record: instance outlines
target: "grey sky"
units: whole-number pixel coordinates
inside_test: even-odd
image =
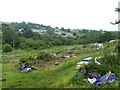
[[[118,17],[118,13],[113,10],[117,7],[118,7],[118,4],[119,0],[0,0],[0,12],[1,10],[0,19],[2,21],[6,21],[10,22],[14,21],[17,22],[21,22],[23,21],[37,23],[47,25],[49,25],[53,27],[57,27],[55,26],[74,29],[80,28],[81,29],[94,29],[101,30],[99,29],[112,30],[118,30],[116,24],[115,26],[110,24],[111,20],[112,21],[114,22]]]

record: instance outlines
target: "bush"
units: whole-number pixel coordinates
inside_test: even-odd
[[[87,71],[87,73],[90,72],[94,72],[101,73],[103,75],[110,71],[116,73],[114,74],[119,75],[119,71],[120,67],[119,68],[120,64],[120,56],[117,55],[105,54],[104,57],[101,58],[97,60],[97,61],[101,63],[101,65],[96,64],[94,61],[92,61],[87,65],[85,65],[85,67]]]
[[[12,49],[11,45],[7,44],[3,47],[3,52],[11,52],[12,50]]]
[[[40,60],[48,60],[52,58],[52,55],[50,53],[44,52],[39,52],[37,56],[37,59]]]
[[[19,49],[27,49],[28,48],[26,44],[24,43],[20,43],[19,47],[21,48]]]
[[[87,44],[86,44],[82,46],[84,47],[82,48],[87,48]]]
[[[24,55],[26,56],[22,56],[20,59],[20,62],[23,63],[32,63],[32,62],[34,59],[34,57],[30,55]]]
[[[114,51],[120,55],[120,44],[119,42],[118,45],[117,44]]]

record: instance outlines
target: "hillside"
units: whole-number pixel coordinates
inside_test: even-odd
[[[63,26],[60,30],[58,27],[54,28],[40,24],[30,23],[29,21],[28,23],[22,22],[20,23],[14,22],[7,24],[6,23],[2,23],[3,39],[3,45],[6,44],[6,43],[11,45],[12,47],[13,45],[13,38],[15,38],[14,42],[14,46],[17,48],[22,48],[20,49],[29,48],[38,49],[41,47],[36,48],[35,45],[39,46],[40,45],[42,46],[41,49],[44,48],[60,45],[72,45],[85,44],[96,43],[96,42],[100,43],[112,40],[118,39],[120,35],[119,34],[117,31],[112,32],[108,31],[86,30],[88,29],[64,29]],[[33,43],[33,46],[28,44]],[[26,46],[22,44],[26,43]],[[25,47],[20,47],[23,46]]]
[[[2,70],[0,85],[2,84],[3,89],[4,88],[95,88],[116,88],[120,86],[120,82],[119,80],[120,76],[119,71],[120,67],[119,52],[118,53],[119,49],[118,50],[119,45],[118,42],[120,38],[118,32],[114,31],[115,32],[100,30],[102,31],[83,29],[71,29],[57,28],[59,27],[54,28],[40,24],[30,23],[20,22],[22,23],[13,22],[11,23],[2,23],[2,33],[0,33],[2,37],[2,43],[0,52],[2,53],[1,58],[2,56],[2,60],[0,60],[0,65],[2,65]],[[110,83],[106,81],[102,85],[98,85],[90,83],[88,80],[88,73],[100,73],[102,77],[104,75],[109,72],[116,73],[114,74],[118,77],[116,79]],[[96,64],[94,61],[92,61],[86,65],[83,65],[86,71],[86,73],[80,71],[80,69],[76,70],[76,64],[81,61],[85,58],[89,58],[87,57],[93,57],[94,59],[97,57],[102,57],[102,58],[98,60],[101,65]],[[24,66],[28,68],[23,69]],[[79,78],[77,76],[78,74]]]
[[[3,88],[102,88],[116,88],[120,85],[118,80],[111,83],[107,84],[106,83],[101,86],[95,86],[95,85],[88,82],[86,78],[82,78],[82,75],[80,80],[77,80],[75,76],[78,71],[77,69],[76,71],[76,63],[80,61],[84,58],[89,57],[95,57],[104,55],[101,53],[105,50],[103,48],[102,51],[98,50],[95,49],[97,48],[90,48],[89,45],[85,48],[82,48],[82,46],[65,46],[55,47],[48,49],[42,50],[53,54],[57,52],[61,52],[60,55],[61,55],[70,51],[74,53],[75,57],[61,58],[62,59],[55,58],[52,60],[44,61],[43,59],[40,63],[36,64],[31,64],[38,68],[38,70],[25,73],[24,71],[23,73],[19,71],[19,63],[21,59],[21,57],[28,56],[30,53],[33,57],[38,54],[37,53],[41,52],[38,50],[16,50],[10,53],[3,53],[3,60],[2,69],[3,67],[2,77],[6,79],[7,80],[2,83]],[[110,70],[116,74],[117,74],[118,77],[120,77],[118,70],[119,67],[110,69],[105,69],[105,67],[104,66],[105,72],[106,73]],[[114,51],[115,45],[116,44],[112,44],[109,49],[105,49],[110,52],[109,53]],[[59,64],[58,65],[52,64],[48,64],[52,62],[59,62]],[[62,60],[65,62],[61,63],[61,61]],[[93,68],[95,67],[91,67],[91,69]],[[45,65],[46,67],[43,66]],[[105,45],[107,45],[106,43]],[[43,63],[44,62],[46,63]]]

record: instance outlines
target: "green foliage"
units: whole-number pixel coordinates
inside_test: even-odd
[[[20,43],[19,47],[21,48],[19,49],[27,49],[29,47],[24,43]]]
[[[116,46],[115,45],[115,50],[114,51],[120,55],[120,40]]]
[[[29,57],[27,56],[23,56],[20,58],[20,62],[23,63],[28,63],[29,61]]]
[[[119,33],[117,32],[98,31],[92,30],[82,29],[84,30],[75,30],[73,31],[69,29],[65,29],[62,27],[61,29],[57,28],[57,32],[60,34],[57,34],[55,33],[56,29],[49,26],[46,26],[38,24],[28,22],[28,23],[23,22],[19,23],[14,23],[14,22],[10,24],[3,24],[2,27],[3,34],[2,32],[3,40],[3,44],[10,44],[12,47],[24,49],[40,49],[49,48],[53,46],[64,45],[73,45],[84,44],[88,44],[98,42],[102,43],[113,39],[117,39],[117,37]],[[46,30],[46,32],[42,33],[43,34],[38,33],[40,30]],[[38,32],[35,32],[31,31],[34,29],[37,30]],[[69,36],[72,34],[74,36]],[[23,31],[20,31],[21,30]]]
[[[29,54],[30,55],[25,55],[20,57],[20,62],[23,63],[32,63],[35,59],[35,57],[33,55]]]
[[[31,38],[25,38],[21,37],[20,40],[21,44],[20,42],[19,48],[24,49],[43,49],[49,47],[49,43],[48,45],[46,44],[41,40],[34,40]]]
[[[111,41],[109,40],[113,39],[113,34],[110,32],[105,32],[101,34],[99,38],[99,42]]]
[[[54,46],[63,45],[84,44],[83,48],[86,49],[87,45],[88,44],[97,42],[101,42],[102,43],[113,39],[117,39],[117,34],[119,39],[120,33],[118,32],[107,32],[90,30],[82,29],[84,30],[79,30],[75,32],[72,32],[75,37],[67,36],[69,37],[63,37],[63,35],[58,35],[54,34],[54,28],[47,26],[42,25],[28,22],[29,23],[22,22],[20,23],[12,23],[8,25],[7,24],[3,24],[2,26],[3,34],[2,33],[3,39],[3,44],[10,44],[8,48],[12,48],[13,44],[13,39],[15,39],[14,43],[17,48],[25,49],[41,49],[48,48]],[[12,62],[4,64],[3,65],[3,75],[6,79],[6,81],[2,82],[4,88],[14,88],[18,87],[31,88],[38,88],[43,87],[41,88],[52,87],[56,87],[58,88],[63,87],[69,87],[76,88],[80,87],[81,88],[86,88],[97,87],[92,84],[88,83],[87,79],[84,79],[80,73],[80,77],[81,75],[80,81],[76,81],[75,79],[75,75],[77,71],[75,70],[75,66],[78,61],[83,59],[83,58],[91,56],[97,56],[95,55],[100,54],[102,53],[98,53],[94,54],[94,53],[90,51],[91,54],[87,55],[86,54],[82,56],[78,57],[76,57],[77,59],[70,58],[66,59],[66,62],[57,66],[50,68],[46,68],[37,70],[27,74],[16,71],[16,65]],[[120,71],[120,57],[117,55],[110,55],[109,53],[105,53],[110,51],[106,49],[104,55],[104,57],[98,60],[101,64],[102,65],[97,65],[94,61],[91,62],[87,65],[84,67],[86,68],[88,72],[100,72],[101,74],[105,74],[109,71],[111,71],[117,74],[118,78],[120,78],[119,69]],[[29,55],[28,56],[29,51],[27,50],[26,54],[28,55],[22,54],[26,52],[19,53],[18,57],[20,54],[20,62],[23,62],[30,63],[34,60],[49,60],[53,57],[52,56],[47,50],[47,52],[43,51],[38,53],[36,57],[34,54],[33,56]],[[115,82],[104,85],[103,83],[102,87],[108,88],[115,87],[120,87],[120,81],[115,80]],[[32,29],[45,30],[47,30],[47,32],[43,34],[36,33],[32,32]],[[60,30],[60,31],[72,33],[70,29],[65,29],[62,27],[61,29],[57,28],[56,29]],[[105,48],[110,48],[108,41]],[[59,48],[62,53],[66,50]],[[6,53],[8,54],[7,59],[10,59],[9,56],[10,53]],[[23,31],[19,33],[19,29],[23,29]],[[79,50],[79,46],[78,49],[74,48],[72,49],[75,50]],[[54,47],[54,49],[52,50],[53,49],[49,49],[53,51],[56,52]],[[32,55],[33,54],[38,50],[35,50],[34,53],[32,51]],[[10,49],[5,49],[8,50]],[[13,60],[12,58],[11,61]]]
[[[115,55],[105,54],[104,57],[101,58],[96,61],[98,61],[102,64],[99,65],[97,64],[93,61],[91,62],[87,65],[85,65],[85,69],[86,68],[88,72],[93,72],[94,71],[102,74],[103,75],[109,72],[109,71],[113,72],[118,75],[119,75],[119,71],[120,67],[119,69],[120,63],[120,57],[117,55]]]
[[[6,80],[5,82],[2,82],[3,88],[14,88],[12,87],[18,88],[22,88],[20,87],[27,88],[44,88],[42,87],[51,88],[60,88],[64,87],[73,88],[95,88],[94,84],[89,83],[87,79],[81,76],[81,73],[80,76],[80,80],[76,80],[75,74],[77,73],[76,67],[76,63],[83,59],[84,58],[92,56],[99,56],[102,54],[98,53],[94,53],[90,52],[91,53],[87,55],[85,52],[85,55],[79,55],[75,58],[70,58],[64,59],[67,61],[57,66],[55,66],[47,68],[42,69],[40,65],[39,67],[40,64],[35,64],[33,65],[39,68],[39,69],[35,71],[33,71],[29,73],[22,73],[18,71],[17,70],[18,66],[17,68],[16,63],[10,62],[11,63],[6,63],[2,65],[3,67],[3,71],[2,73]],[[15,50],[18,52],[14,52],[18,55],[20,55],[20,57],[22,57],[26,56],[26,58],[28,58],[22,61],[28,60],[31,61],[31,60],[33,61],[34,59],[33,59],[36,54],[36,57],[38,52],[39,54],[39,50]],[[66,50],[65,52],[65,48],[71,48],[75,46],[57,46],[49,49],[47,49],[47,53],[52,51],[53,52],[62,51],[62,53],[67,52]],[[119,86],[118,81],[117,79],[116,81],[108,84],[103,84],[102,87],[109,88],[115,88]],[[106,75],[107,71],[112,70],[107,68],[109,66],[102,68],[102,67],[96,64],[93,63],[90,67],[92,66],[92,68],[97,68],[100,70],[105,72]],[[115,73],[117,74],[118,78],[120,78],[120,74],[115,72],[118,71],[119,69],[115,67],[116,68],[113,68]],[[29,57],[27,57],[27,55],[31,56],[32,54],[32,59],[29,59]],[[101,64],[102,61],[100,60],[105,60],[101,58],[102,59],[98,60]],[[31,53],[31,55],[28,54]],[[98,67],[96,66],[99,66],[99,69]],[[8,57],[10,57],[9,55]],[[103,70],[102,69],[105,69]]]
[[[88,45],[86,44],[82,46],[84,47],[82,48],[87,48]]]
[[[12,48],[11,45],[7,44],[3,47],[3,52],[12,52]]]
[[[19,43],[19,39],[17,33],[15,32],[15,28],[12,28],[8,26],[3,27],[5,26],[2,26],[2,35],[3,33],[2,37],[3,41],[2,39],[4,45],[5,44],[10,44],[13,48],[13,43],[15,47],[18,47]]]
[[[28,38],[32,38],[33,37],[33,33],[32,30],[31,30],[28,28],[24,28],[23,35],[24,37]]]
[[[43,51],[41,52],[39,52],[37,56],[37,59],[40,60],[48,60],[52,58],[52,55],[50,53]]]

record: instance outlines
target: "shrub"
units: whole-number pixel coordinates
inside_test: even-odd
[[[83,48],[87,48],[87,47],[86,43],[84,46],[83,44]]]
[[[12,50],[12,49],[11,45],[7,44],[3,47],[3,52],[11,52]]]
[[[101,63],[101,65],[96,64],[94,61],[92,61],[87,65],[85,65],[85,67],[88,73],[89,72],[94,72],[101,73],[103,75],[110,71],[115,73],[117,76],[119,73],[120,66],[119,68],[120,64],[120,56],[117,55],[105,54],[104,57],[101,58],[97,60],[97,61]]]
[[[26,44],[24,43],[20,43],[19,47],[21,48],[19,49],[27,49],[28,48]]]
[[[32,62],[34,59],[34,57],[30,55],[24,55],[26,56],[22,56],[20,59],[20,62],[23,63],[32,63]]]
[[[46,52],[39,52],[37,56],[37,59],[40,60],[48,60],[52,58],[52,55],[50,53]]]
[[[119,42],[118,45],[117,44],[114,51],[120,55],[120,44]]]

